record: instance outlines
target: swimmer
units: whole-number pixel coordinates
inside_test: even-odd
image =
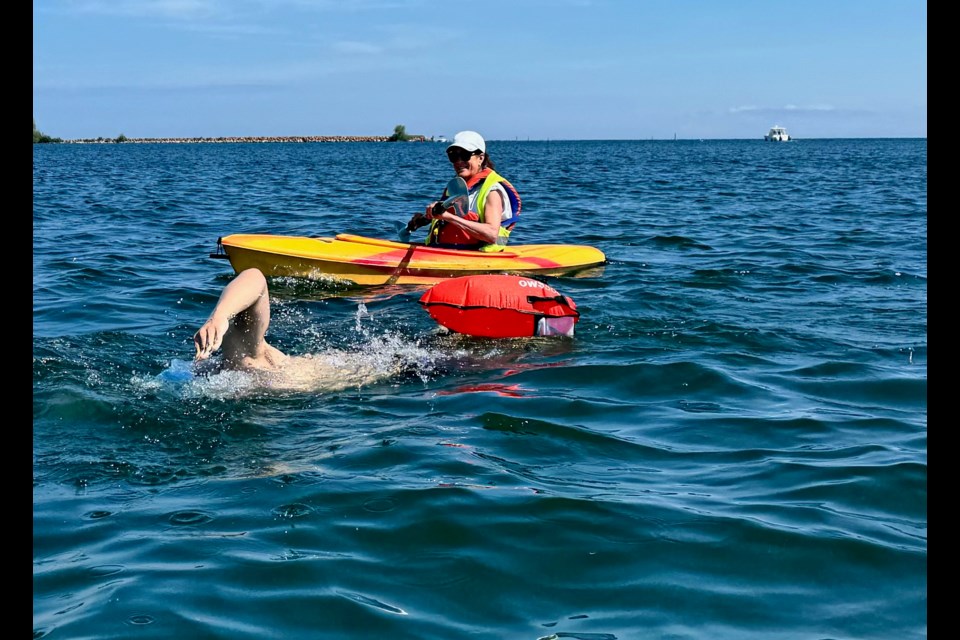
[[[224,288],[212,313],[194,336],[196,372],[201,373],[214,373],[219,370],[277,370],[290,358],[266,342],[265,336],[270,320],[270,304],[267,283],[263,273],[254,267],[241,272]],[[218,349],[222,349],[222,358],[217,362],[208,360]]]
[[[263,383],[275,389],[306,390],[336,390],[378,382],[403,372],[405,365],[401,357],[376,358],[362,352],[329,350],[323,354],[290,356],[266,342],[265,335],[270,323],[270,303],[267,280],[259,269],[249,268],[237,275],[224,289],[210,316],[194,335],[194,374],[209,375],[227,371],[246,371],[256,373]],[[219,349],[221,353],[220,358],[211,358]]]

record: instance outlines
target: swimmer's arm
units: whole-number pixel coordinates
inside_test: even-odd
[[[195,360],[202,360],[208,358],[220,347],[229,328],[231,319],[254,306],[261,298],[268,295],[266,279],[258,269],[252,268],[240,273],[225,287],[211,315],[194,336],[195,350]]]

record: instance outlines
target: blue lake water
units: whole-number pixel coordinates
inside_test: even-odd
[[[235,233],[326,235],[344,232],[394,239],[394,226],[435,198],[452,174],[440,143],[33,145],[33,638],[91,638],[696,639],[919,639],[927,636],[927,149],[926,139],[792,141],[490,141],[491,158],[523,196],[523,213],[512,243],[585,243],[602,249],[610,261],[597,275],[546,280],[575,301],[582,316],[573,337],[491,340],[444,334],[417,302],[424,288],[349,289],[306,280],[273,278],[270,341],[288,353],[328,358],[331,371],[307,392],[264,388],[239,372],[186,380],[195,332],[234,273],[227,261],[209,258],[219,236]]]

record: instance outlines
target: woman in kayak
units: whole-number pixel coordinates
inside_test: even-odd
[[[270,303],[267,282],[262,272],[255,268],[249,268],[237,275],[223,290],[213,311],[194,336],[195,353],[193,373],[197,375],[210,375],[226,371],[244,371],[257,374],[258,383],[274,389],[307,391],[312,390],[329,391],[375,383],[396,375],[404,370],[404,364],[398,357],[384,363],[382,358],[373,358],[363,352],[330,350],[320,354],[289,356],[267,342],[265,337],[270,321]],[[219,348],[222,352],[218,357],[212,358]]]
[[[425,212],[415,214],[406,227],[411,230],[430,224],[425,244],[434,246],[495,252],[504,250],[521,210],[521,201],[518,193],[511,183],[494,171],[494,164],[487,153],[484,139],[475,131],[461,131],[455,135],[453,142],[447,147],[447,155],[457,175],[466,182],[469,198],[469,209],[465,216],[459,217],[452,208],[437,214],[432,213],[434,202],[427,206]]]

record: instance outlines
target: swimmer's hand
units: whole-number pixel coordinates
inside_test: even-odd
[[[229,319],[225,317],[211,316],[197,332],[194,337],[195,350],[196,350],[194,361],[203,360],[210,357],[221,345],[224,337],[229,327]]]

